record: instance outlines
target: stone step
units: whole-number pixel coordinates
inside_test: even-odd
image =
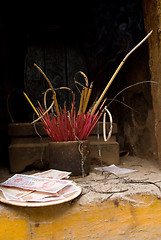
[[[11,139],[11,142],[9,147],[9,151],[10,171],[13,172],[21,172],[28,168],[33,169],[46,170],[49,166],[49,158],[48,143],[52,141],[48,136],[43,127],[42,123],[37,123],[36,126],[37,131],[40,135],[39,137],[35,131],[34,126],[29,123],[19,123],[17,124],[9,124],[8,129],[8,133]],[[106,165],[113,164],[119,164],[119,146],[116,140],[117,128],[117,124],[113,123],[113,133],[111,137],[111,141],[108,143],[104,143],[102,133],[102,122],[98,122],[96,126],[93,130],[88,139],[91,146],[90,148],[91,156],[91,161],[97,160],[101,161],[98,155],[98,142],[97,137],[98,139],[97,133],[99,132],[100,136],[99,137],[100,146],[102,155],[102,160]],[[108,135],[109,127],[109,123],[106,123],[106,130]]]
[[[13,144],[9,146],[10,171],[13,172],[21,172],[28,168],[32,169],[38,169],[42,170],[44,169],[48,169],[49,165],[49,159],[48,144],[46,143],[37,143],[31,144],[33,143],[27,144]],[[101,152],[101,159],[103,164],[108,165],[115,164],[115,165],[119,164],[119,145],[116,141],[112,141],[106,142],[102,141],[98,142],[99,141],[92,141],[94,142],[90,142],[90,155],[91,163],[100,163],[99,148]]]

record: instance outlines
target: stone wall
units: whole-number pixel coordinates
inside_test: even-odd
[[[161,55],[160,51],[161,37],[161,1],[152,0],[148,1],[144,0],[142,2],[144,15],[144,19],[145,27],[147,32],[153,29],[153,33],[151,37],[150,37],[148,41],[149,45],[149,67],[151,76],[151,80],[155,81],[161,84]],[[155,134],[157,145],[157,151],[159,163],[161,164],[161,111],[161,86],[157,86],[153,85],[151,86],[152,102],[153,100],[154,119],[154,126]]]

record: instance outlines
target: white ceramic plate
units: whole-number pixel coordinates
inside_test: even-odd
[[[16,201],[12,201],[6,200],[4,196],[3,195],[2,191],[0,191],[0,202],[7,204],[14,205],[14,206],[29,207],[41,207],[55,205],[63,203],[70,201],[74,199],[80,195],[82,190],[81,191],[81,187],[77,186],[78,187],[78,191],[74,192],[73,194],[69,196],[64,199],[52,201],[46,202],[26,202]]]

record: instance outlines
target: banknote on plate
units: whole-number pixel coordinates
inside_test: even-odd
[[[42,178],[58,179],[70,178],[69,177],[69,175],[72,173],[70,172],[63,171],[52,169],[50,169],[50,170],[39,173],[34,174],[34,176],[38,176]]]
[[[52,169],[41,173],[37,173],[32,175],[16,174],[2,183],[1,184],[1,190],[3,193],[4,197],[8,200],[16,201],[37,202],[43,202],[59,200],[65,198],[69,196],[75,192],[78,191],[78,187],[71,181],[67,180],[62,180],[62,178],[68,178],[70,174],[69,172],[62,171],[58,171]]]

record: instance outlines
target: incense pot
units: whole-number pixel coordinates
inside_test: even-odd
[[[83,141],[75,141],[55,142],[50,142],[49,145],[49,167],[54,169],[63,170],[71,172],[73,176],[83,176],[83,177],[89,174],[90,166],[89,146],[89,142],[87,140]]]

